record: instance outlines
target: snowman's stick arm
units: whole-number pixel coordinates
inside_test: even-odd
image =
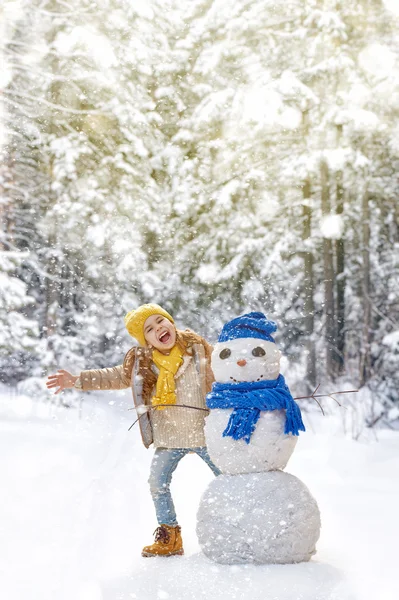
[[[209,413],[209,409],[182,404],[172,404],[168,405],[162,404],[158,404],[150,406],[149,405],[148,410],[147,410],[141,414],[139,416],[133,423],[129,428],[128,431],[130,431],[135,424],[140,420],[143,415],[150,411],[158,408],[159,407],[165,408],[166,407],[181,407],[193,409],[203,411]],[[127,410],[134,410],[135,408],[136,407],[132,407]]]
[[[140,419],[140,418],[145,414],[147,413],[142,413],[132,424],[128,429],[129,432],[133,427]],[[131,410],[133,409],[129,409],[127,410]]]
[[[332,392],[331,394],[337,395],[338,394],[354,393],[358,393],[360,391],[358,390],[345,390],[347,391],[342,391]]]
[[[333,399],[337,404],[338,406],[346,409],[346,407],[341,404],[338,400],[331,395],[328,396]]]
[[[313,398],[319,406],[323,415],[324,417],[325,415],[325,413],[321,404],[318,400],[316,396],[311,396],[311,398]]]
[[[295,400],[308,399],[314,399],[317,403],[322,411],[323,415],[325,415],[324,411],[320,403],[317,399],[317,398],[326,397],[330,397],[341,407],[343,406],[334,398],[332,394],[336,395],[341,394],[354,393],[358,393],[359,390],[348,390],[342,391],[332,392],[328,394],[316,394],[316,393],[320,386],[320,384],[318,384],[312,395],[301,397],[297,397],[293,399]]]
[[[189,408],[202,411],[209,412],[209,409],[207,408],[198,407],[189,405],[181,404],[158,404],[154,405],[148,406],[148,410],[147,410],[141,414],[143,414],[144,414],[150,410],[160,407],[180,407]],[[131,407],[127,409],[128,411],[132,410],[136,410],[136,407]]]
[[[162,408],[169,407],[181,407],[193,409],[208,412],[209,414],[210,410],[207,408],[205,408],[188,405],[182,404],[157,404],[151,406],[151,409],[155,409],[159,407],[164,407]]]
[[[355,393],[359,392],[359,390],[349,390],[345,391],[342,391],[332,392],[328,394],[316,394],[314,393],[311,395],[300,397],[295,397],[294,400],[298,400],[311,398],[322,397],[332,397],[332,394],[336,395],[340,394]]]

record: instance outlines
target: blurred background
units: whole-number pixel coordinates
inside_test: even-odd
[[[380,425],[399,428],[399,3],[395,0],[288,0],[282,3],[265,0],[95,0],[3,0],[1,5],[0,258],[0,379],[6,386],[49,401],[42,378],[58,367],[73,371],[120,364],[133,341],[124,329],[123,314],[144,302],[159,302],[175,316],[178,327],[190,327],[214,343],[224,322],[248,310],[261,310],[279,324],[276,340],[286,357],[285,373],[297,396],[310,393],[320,382],[324,390],[360,388],[361,394],[345,397],[356,418],[350,422],[353,436]],[[59,401],[72,406],[72,395],[64,394]]]

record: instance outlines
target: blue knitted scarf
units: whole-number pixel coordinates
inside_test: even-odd
[[[291,394],[281,373],[277,379],[257,382],[223,383],[214,383],[211,391],[206,398],[207,407],[211,409],[219,408],[224,409],[233,408],[231,415],[223,436],[230,436],[236,440],[243,438],[249,445],[251,436],[254,431],[261,412],[281,409],[285,409],[286,417],[284,433],[288,434],[299,435],[299,431],[305,431],[300,409]]]

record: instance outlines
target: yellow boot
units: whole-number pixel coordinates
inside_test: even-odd
[[[172,526],[161,524],[155,531],[155,541],[152,545],[144,547],[141,555],[145,557],[158,556],[162,556],[183,555],[184,553],[181,535],[181,526]]]

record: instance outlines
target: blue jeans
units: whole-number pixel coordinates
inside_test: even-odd
[[[196,448],[157,448],[152,461],[149,480],[150,489],[154,504],[158,523],[174,526],[178,524],[174,505],[170,491],[170,486],[172,475],[181,459],[190,452],[194,452],[204,460],[216,476],[222,473],[213,463],[210,458],[206,447],[198,447]]]

